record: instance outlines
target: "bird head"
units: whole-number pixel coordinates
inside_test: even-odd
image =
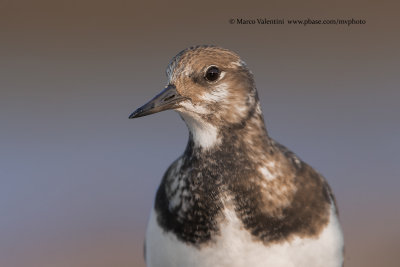
[[[259,108],[257,94],[252,74],[237,54],[229,50],[213,46],[198,46],[186,49],[176,55],[171,61],[167,68],[168,83],[165,89],[144,105],[133,112],[129,118],[135,118],[170,109],[176,110],[185,121],[192,135],[199,137],[204,140],[199,140],[203,145],[207,143],[203,138],[217,140],[218,130],[224,127],[228,128],[238,124],[242,124],[257,107]]]

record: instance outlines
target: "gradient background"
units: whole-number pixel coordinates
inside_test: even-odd
[[[167,166],[184,151],[188,135],[184,123],[171,111],[135,120],[127,120],[131,111],[144,103],[161,90],[166,83],[165,68],[175,54],[188,46],[198,44],[216,44],[238,52],[254,73],[270,135],[290,148],[326,176],[337,197],[346,243],[346,266],[399,266],[400,254],[400,179],[400,132],[399,49],[400,45],[398,5],[385,1],[367,2],[343,1],[306,3],[302,1],[243,1],[239,3],[202,1],[190,4],[183,2],[152,2],[76,0],[64,1],[38,0],[34,1],[0,0],[0,266],[5,267],[144,266],[142,247],[147,219],[157,186]],[[351,18],[368,20],[366,25],[339,26],[331,25],[229,25],[229,18],[259,18],[308,19]]]

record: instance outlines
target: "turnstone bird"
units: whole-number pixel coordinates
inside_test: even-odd
[[[167,169],[156,194],[155,203],[149,219],[145,243],[145,259],[148,267],[188,266],[273,267],[338,267],[343,265],[343,239],[333,194],[325,179],[317,172],[288,149],[271,138],[267,133],[252,73],[235,52],[212,46],[196,46],[184,50],[175,56],[167,67],[168,84],[165,89],[146,104],[134,111],[129,118],[136,118],[169,109],[177,111],[189,128],[189,141],[183,154]]]

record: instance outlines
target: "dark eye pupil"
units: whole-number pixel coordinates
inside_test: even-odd
[[[205,79],[206,77],[206,80],[210,81],[214,81],[218,79],[220,74],[220,72],[218,68],[214,66],[213,66],[209,68],[208,68],[206,72]]]

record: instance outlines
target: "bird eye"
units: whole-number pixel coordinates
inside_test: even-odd
[[[214,66],[212,66],[208,68],[205,74],[205,78],[206,80],[211,82],[215,81],[219,78],[220,74],[220,70],[216,67]]]

